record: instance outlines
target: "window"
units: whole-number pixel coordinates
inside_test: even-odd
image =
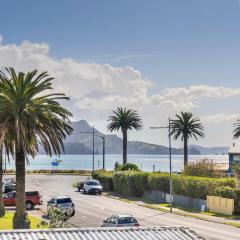
[[[31,192],[26,192],[26,196],[33,196],[38,195],[38,192],[37,191],[33,191]]]
[[[101,185],[97,182],[89,182],[88,185],[93,186],[98,186]]]
[[[6,198],[14,198],[15,197],[15,193],[10,193],[6,195]]]
[[[130,217],[126,217],[124,218],[120,218],[118,222],[118,224],[126,224],[137,223],[136,219]]]
[[[72,203],[72,200],[69,198],[60,198],[62,199],[57,199],[57,204],[63,204]]]

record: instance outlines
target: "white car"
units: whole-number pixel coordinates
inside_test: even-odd
[[[66,196],[54,196],[56,197],[52,197],[47,203],[47,208],[48,212],[49,212],[51,208],[57,208],[61,210],[63,212],[69,212],[70,215],[73,216],[75,215],[75,207],[73,202],[70,197]]]
[[[122,214],[124,215],[114,215],[109,218],[108,219],[103,221],[102,227],[138,227],[139,225],[138,221],[131,215],[125,214],[126,215]]]
[[[91,179],[86,181],[85,180],[83,187],[83,192],[86,193],[90,194],[93,193],[101,195],[102,193],[102,187],[98,180]]]

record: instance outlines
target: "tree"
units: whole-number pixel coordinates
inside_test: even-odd
[[[3,172],[3,160],[2,153],[2,149],[0,146],[0,217],[3,217],[5,214],[5,208],[2,197],[3,195],[2,188]]]
[[[142,121],[140,117],[137,112],[137,111],[129,109],[118,107],[117,110],[113,111],[114,115],[110,116],[108,120],[110,122],[107,127],[109,131],[117,131],[121,129],[123,137],[123,164],[127,164],[127,131],[130,130],[134,129],[138,131],[142,129],[143,125],[142,126]]]
[[[13,220],[13,229],[29,228],[29,223],[27,217],[25,205],[25,165],[28,155],[34,157],[38,151],[39,144],[41,144],[48,155],[56,154],[59,155],[64,149],[63,141],[68,133],[69,135],[72,130],[69,119],[72,114],[67,110],[61,106],[58,100],[69,100],[63,93],[52,93],[52,79],[46,71],[39,74],[36,70],[27,73],[17,72],[12,68],[5,68],[6,72],[0,71],[0,128],[1,134],[0,141],[0,145],[4,145],[6,153],[8,157],[12,156],[15,160],[16,168],[16,211]]]
[[[204,129],[198,117],[194,117],[192,113],[190,112],[180,112],[182,113],[176,115],[176,119],[170,121],[170,135],[173,135],[175,140],[179,139],[180,137],[184,144],[184,167],[187,166],[188,162],[188,141],[190,137],[194,137],[197,140],[198,137],[204,137]]]
[[[233,136],[236,140],[237,139],[240,137],[240,120],[238,120],[234,123],[234,127]]]
[[[240,163],[236,162],[233,164],[233,170],[235,175],[236,181],[236,188],[239,189],[240,189]]]

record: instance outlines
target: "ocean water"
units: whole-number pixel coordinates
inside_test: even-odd
[[[59,157],[56,156],[50,157],[46,155],[38,155],[33,159],[29,157],[29,164],[25,165],[27,170],[40,169],[53,169],[51,162],[57,159],[62,160],[57,169],[65,169],[88,170],[92,170],[92,155],[63,155]],[[153,171],[153,169],[156,171],[169,171],[169,155],[128,155],[128,162],[134,163],[138,165],[141,170],[148,171]],[[204,158],[211,159],[215,162],[218,163],[227,168],[228,166],[228,155],[189,155],[189,162],[199,160]],[[122,155],[118,154],[112,155],[105,155],[105,166],[107,170],[113,170],[115,162],[122,163]],[[180,171],[183,167],[183,155],[172,155],[172,167],[173,171]],[[102,169],[102,155],[95,155],[95,169]],[[15,169],[15,164],[13,160],[9,162],[6,161],[6,169]]]

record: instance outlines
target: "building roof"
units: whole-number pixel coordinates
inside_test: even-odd
[[[240,154],[240,146],[235,144],[233,144],[230,148],[228,153],[231,154]]]
[[[0,239],[3,240],[67,240],[117,240],[160,240],[158,239],[165,240],[202,240],[204,239],[188,228],[184,227],[153,227],[155,228],[143,227],[138,228],[76,228],[63,229],[41,230],[24,230],[0,231]]]

